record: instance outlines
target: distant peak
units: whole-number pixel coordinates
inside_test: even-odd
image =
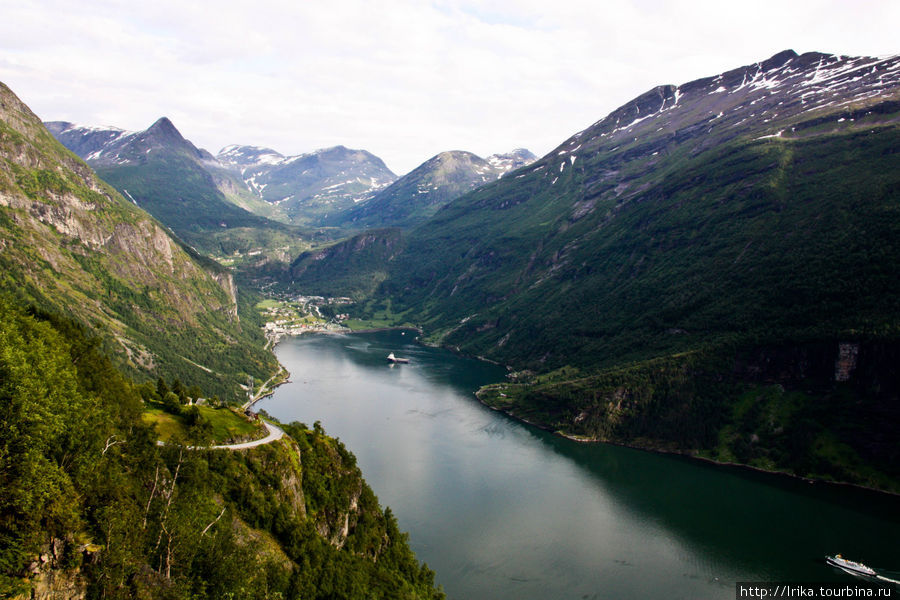
[[[61,132],[69,130],[77,126],[74,123],[66,121],[48,121],[44,122],[44,126],[53,131]]]
[[[800,56],[792,49],[787,49],[776,54],[759,64],[763,70],[770,70],[780,68],[790,61]]]
[[[351,151],[343,145],[334,146],[318,149],[312,152],[317,155],[321,154],[325,154],[346,153]]]
[[[525,159],[533,159],[537,158],[531,151],[525,148],[517,148],[505,153],[499,153],[491,156],[502,158],[509,157],[515,157]]]
[[[459,150],[443,151],[434,157],[437,159],[443,160],[452,159],[457,159],[465,157],[467,158],[474,157],[479,158],[475,154],[467,151]]]
[[[166,117],[162,117],[147,129],[148,133],[153,133],[163,135],[167,137],[172,137],[183,138],[183,137],[171,121]]]

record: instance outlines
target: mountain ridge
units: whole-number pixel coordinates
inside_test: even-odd
[[[873,449],[843,423],[884,436],[898,384],[884,368],[898,341],[900,288],[891,273],[897,256],[898,154],[900,131],[900,57],[882,59],[784,51],[764,61],[686,83],[654,87],[569,138],[536,162],[453,200],[404,237],[404,250],[392,258],[380,289],[360,307],[360,316],[391,314],[426,331],[431,341],[503,363],[521,374],[516,385],[498,386],[481,397],[486,403],[532,422],[574,437],[681,451],[698,455],[893,489],[900,473],[895,457]],[[866,356],[847,380],[837,380],[832,366],[847,343]],[[801,372],[805,346],[814,347],[818,366],[807,389],[787,373]],[[777,425],[742,417],[747,406],[786,415]],[[791,450],[775,430],[794,432],[803,442]],[[867,408],[848,417],[841,393]],[[877,465],[878,474],[855,472],[852,464]],[[754,379],[753,372],[771,373],[766,380]],[[765,386],[782,385],[777,394]]]
[[[285,156],[271,149],[254,146],[231,145],[222,149],[217,157],[219,161],[239,173],[246,185],[259,197],[271,204],[278,205],[294,222],[312,225],[319,225],[328,215],[341,212],[367,199],[378,190],[396,180],[396,175],[384,164],[383,160],[365,150],[352,149],[338,145],[292,156]]]
[[[730,140],[751,136],[748,142],[788,140],[791,134],[756,140],[780,131],[783,124],[760,122],[755,126],[744,121],[747,114],[758,110],[764,115],[774,105],[782,111],[792,107],[795,113],[787,115],[792,125],[800,125],[802,134],[806,119],[796,117],[821,109],[822,99],[798,111],[802,104],[799,100],[787,107],[770,102],[769,106],[746,110],[748,105],[760,104],[759,98],[747,98],[748,78],[757,83],[770,80],[760,77],[762,64],[779,71],[792,61],[791,53],[783,52],[769,60],[718,76],[700,79],[681,86],[660,86],[627,103],[583,131],[572,136],[543,158],[517,172],[513,179],[520,186],[513,186],[508,179],[492,183],[442,208],[435,216],[429,227],[452,221],[473,210],[510,210],[528,201],[545,215],[545,220],[534,224],[525,214],[519,222],[502,221],[505,236],[522,235],[540,230],[547,218],[555,220],[557,229],[546,232],[550,238],[571,239],[577,228],[584,227],[602,211],[609,211],[611,218],[621,212],[627,203],[642,196],[659,180],[682,169],[685,160],[692,160],[704,151],[721,147]],[[863,111],[865,118],[895,123],[896,116],[878,114],[879,106],[899,96],[896,85],[900,60],[893,59],[891,70],[881,68],[893,74],[895,85],[888,98],[880,99]],[[723,117],[713,128],[707,121],[723,112],[720,98],[708,99],[725,82],[731,82],[739,96],[728,101],[738,112]],[[492,244],[498,234],[487,234],[482,224],[464,233],[464,244],[472,243],[468,251],[461,254],[471,256],[475,248]],[[570,262],[567,256],[574,247],[563,244],[556,258],[549,257],[547,274],[551,275]],[[842,112],[827,122],[836,129],[847,129],[861,125],[847,121]],[[448,272],[443,294],[460,293],[463,281],[455,281]],[[419,228],[423,244],[437,243],[424,228]],[[689,93],[699,100],[687,107],[677,105]],[[826,61],[821,55],[814,54],[803,60],[807,65]],[[558,199],[550,203],[537,200],[538,196]],[[458,270],[468,271],[463,259]],[[438,289],[432,289],[428,294],[433,298]],[[516,191],[495,193],[499,189]],[[538,264],[532,261],[532,273]],[[764,84],[754,89],[765,90]],[[499,222],[488,219],[487,224]]]
[[[63,122],[48,122],[49,129],[65,145],[77,153],[134,204],[146,209],[192,246],[226,264],[242,267],[247,264],[287,262],[309,246],[309,241],[314,235],[276,220],[286,218],[276,208],[259,199],[246,188],[242,179],[208,152],[198,148],[183,136],[167,117],[161,117],[145,130],[131,133],[115,128],[82,127]]]
[[[366,201],[336,216],[332,223],[350,227],[376,228],[387,227],[411,228],[426,221],[441,207],[464,194],[486,183],[499,179],[511,171],[531,163],[537,158],[526,149],[517,149],[504,154],[495,154],[484,159],[470,152],[457,150],[442,152],[432,157],[407,174],[399,178]]]
[[[62,146],[5,84],[0,89],[0,221],[2,233],[4,275],[1,288],[24,302],[69,315],[88,326],[100,329],[108,349],[131,375],[190,376],[221,396],[237,398],[248,371],[261,378],[277,369],[274,360],[264,354],[254,317],[244,324],[242,316],[247,317],[230,271],[205,258],[174,238],[157,221],[102,181],[88,165]],[[230,367],[228,357],[245,362],[237,369]]]

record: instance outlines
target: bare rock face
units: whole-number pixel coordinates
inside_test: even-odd
[[[119,351],[118,355],[125,367],[141,371],[184,360],[167,337],[171,333],[177,338],[219,340],[208,345],[209,353],[198,358],[209,370],[197,372],[198,377],[208,377],[207,387],[221,385],[221,378],[211,373],[226,373],[230,366],[218,363],[212,348],[236,344],[242,335],[237,308],[237,290],[232,274],[175,238],[167,228],[99,178],[89,166],[63,147],[13,92],[0,83],[0,245],[4,250],[0,259],[0,270],[32,302],[49,310],[62,312],[105,335]],[[192,149],[167,119],[161,119],[140,138],[150,148],[179,142]],[[58,130],[82,136],[66,124],[56,124]],[[235,372],[234,394],[238,383],[246,377]],[[105,139],[120,136],[94,131]]]
[[[87,592],[86,583],[78,570],[72,571],[65,571],[53,569],[49,569],[39,573],[34,580],[34,587],[30,596],[30,600],[85,600]]]
[[[27,565],[25,574],[31,586],[29,591],[14,597],[13,600],[84,600],[87,596],[87,583],[79,567],[71,568],[64,568],[61,563],[65,546],[73,542],[57,538],[53,538],[38,556]],[[77,549],[84,555],[89,555],[94,547],[87,545]]]
[[[293,469],[288,469],[282,474],[280,489],[282,493],[282,500],[286,502],[292,509],[296,513],[305,519],[307,514],[305,497],[302,484],[302,475]],[[289,451],[296,454],[301,470],[302,468],[302,454],[296,444],[291,442]]]

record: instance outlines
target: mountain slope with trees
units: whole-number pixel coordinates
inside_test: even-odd
[[[0,239],[1,289],[13,294],[23,303],[68,315],[96,330],[116,362],[135,377],[176,377],[197,382],[210,393],[237,400],[250,376],[263,381],[278,368],[273,356],[263,351],[258,319],[244,294],[238,291],[230,272],[180,243],[144,211],[122,197],[85,164],[55,140],[36,117],[6,86],[0,86]]]
[[[309,246],[314,234],[268,218],[287,218],[255,196],[237,175],[215,159],[209,152],[197,148],[181,134],[168,118],[162,117],[144,131],[132,132],[107,128],[81,127],[65,122],[48,122],[47,127],[61,142],[84,159],[99,175],[133,203],[151,214],[199,251],[223,261],[258,264],[262,260],[286,263]]]
[[[407,236],[405,250],[392,261],[389,275],[365,310],[391,309],[431,333],[431,340],[511,365],[526,383],[482,396],[490,404],[569,435],[680,451],[885,487],[896,485],[900,467],[882,424],[898,394],[896,370],[888,367],[900,337],[900,284],[893,274],[900,255],[897,209],[900,198],[900,58],[843,57],[786,51],[762,62],[682,85],[656,87],[571,138],[537,162],[452,202]],[[847,415],[847,405],[856,431],[870,431],[871,438],[848,431],[831,415]],[[843,398],[849,403],[827,416],[808,412]],[[879,475],[865,474],[853,464],[876,464]],[[785,394],[766,391],[765,385],[782,385]],[[771,450],[795,439],[798,448]]]
[[[0,596],[18,599],[37,597],[198,599],[295,597],[310,598],[442,598],[443,594],[434,588],[432,572],[416,560],[389,509],[382,510],[355,463],[355,458],[336,440],[326,436],[317,422],[311,430],[298,422],[285,427],[291,437],[247,451],[193,450],[184,447],[204,442],[191,431],[186,439],[158,446],[156,432],[141,421],[142,397],[156,394],[153,384],[137,386],[119,374],[81,327],[64,318],[22,309],[5,297],[0,298],[0,474]]]

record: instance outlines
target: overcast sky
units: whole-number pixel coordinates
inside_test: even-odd
[[[678,84],[765,59],[783,49],[855,55],[892,55],[900,53],[900,0],[756,0],[752,2],[631,0],[619,2],[573,0],[560,4],[543,0],[349,0],[219,0],[213,3],[184,0],[0,0],[0,78],[44,120],[67,120],[86,125],[112,125],[132,130],[145,129],[159,117],[168,115],[186,138],[214,153],[231,143],[265,146],[290,155],[339,144],[367,150],[381,157],[396,174],[403,174],[443,150],[468,150],[482,156],[524,146],[541,155],[644,91],[661,84]]]

